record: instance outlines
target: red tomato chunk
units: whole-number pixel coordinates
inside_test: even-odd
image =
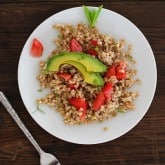
[[[74,39],[71,39],[69,46],[70,47],[70,51],[73,52],[82,52],[82,46],[79,44],[77,40],[73,38]]]
[[[95,49],[91,48],[87,50],[87,53],[91,55],[98,56],[98,53]]]
[[[113,91],[113,84],[111,82],[107,82],[109,83],[106,83],[102,89],[103,94],[105,95],[106,99],[108,99],[108,101],[110,101],[111,95],[111,94]]]
[[[117,76],[115,77],[119,80],[125,79],[126,77],[126,66],[127,68],[126,62],[122,61],[120,62],[116,65],[111,66],[106,73],[105,76],[106,77],[108,78],[112,76]]]
[[[87,111],[88,104],[84,98],[71,98],[68,100],[71,105],[75,107],[76,107],[79,111],[81,107],[83,109],[82,113],[80,117],[81,120],[84,120],[86,115]]]
[[[115,66],[111,66],[106,73],[105,77],[106,76],[107,77],[116,76],[116,70],[115,72],[116,67]]]
[[[57,73],[57,75],[59,78],[63,78],[65,81],[69,81],[67,80],[71,79],[71,74],[65,73],[59,73],[61,72]]]
[[[33,57],[41,57],[43,53],[43,45],[42,44],[38,39],[34,38],[32,44],[30,52]]]
[[[91,42],[91,45],[96,46],[98,45],[98,41],[94,39],[93,39],[89,42]]]
[[[106,100],[104,93],[102,92],[100,92],[96,97],[93,103],[93,107],[91,108],[95,111],[98,111],[103,104],[105,103],[105,98]]]

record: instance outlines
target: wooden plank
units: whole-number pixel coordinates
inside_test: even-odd
[[[165,16],[165,5],[164,1],[107,1],[75,1],[56,1],[50,0],[45,2],[44,0],[35,1],[29,0],[1,0],[0,3],[0,82],[0,90],[4,91],[15,109],[27,127],[31,132],[44,150],[51,153],[55,154],[64,165],[73,165],[82,164],[89,165],[93,164],[100,165],[114,165],[118,164],[125,165],[165,165],[165,114],[164,112],[165,106],[164,102],[165,98],[165,51],[164,47],[165,43],[165,24],[164,20]],[[158,71],[158,83],[155,97],[147,113],[141,122],[132,130],[125,135],[113,141],[102,144],[85,146],[87,145],[79,145],[65,142],[50,135],[40,128],[30,116],[24,106],[19,93],[17,82],[17,68],[18,62],[22,48],[26,40],[33,30],[44,20],[56,12],[75,6],[81,6],[83,3],[87,5],[98,5],[103,4],[105,8],[113,10],[125,16],[137,25],[147,38],[151,45],[156,59]],[[39,164],[39,157],[37,153],[8,114],[2,105],[0,103],[0,164],[11,165],[35,165]]]

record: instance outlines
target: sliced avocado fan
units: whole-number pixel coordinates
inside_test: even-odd
[[[106,67],[99,59],[95,58],[90,55],[84,53],[74,52],[63,52],[65,53],[60,53],[49,58],[47,62],[46,69],[46,71],[56,71],[56,73],[59,69],[60,65],[65,64],[69,64],[75,67],[80,71],[84,78],[84,81],[89,84],[95,85],[102,86],[104,85],[104,81],[100,74],[101,73],[106,71]]]
[[[100,74],[98,73],[90,72],[89,73],[86,69],[81,63],[73,61],[65,61],[65,64],[69,64],[73,66],[79,70],[83,76],[84,77],[84,81],[89,84],[95,85],[102,86],[104,85],[104,81]]]
[[[65,63],[65,61],[73,61],[81,63],[86,69],[87,71],[92,72],[105,72],[106,70],[106,66],[98,59],[94,57],[93,57],[90,55],[84,53],[74,52],[63,52],[65,53],[60,53],[49,58],[47,62],[47,65],[46,70],[51,71],[58,71],[61,64]]]

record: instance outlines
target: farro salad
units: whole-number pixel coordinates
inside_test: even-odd
[[[135,68],[135,63],[136,63],[131,54],[131,46],[126,44],[124,39],[118,41],[106,34],[101,34],[95,25],[101,11],[102,6],[95,10],[91,10],[84,6],[84,11],[90,25],[80,23],[75,26],[66,24],[56,24],[52,27],[58,31],[59,35],[55,40],[55,48],[51,55],[49,55],[47,61],[40,61],[39,65],[40,69],[40,73],[37,77],[42,89],[49,88],[51,92],[44,98],[36,99],[37,105],[45,104],[53,108],[61,114],[64,119],[64,123],[71,125],[74,124],[85,124],[93,122],[101,122],[116,116],[119,112],[126,112],[135,109],[134,101],[139,95],[138,91],[132,91],[132,86],[141,82],[136,76],[137,72]],[[42,42],[41,44],[36,38],[33,42],[32,51],[31,51],[34,56],[41,56],[43,49]]]

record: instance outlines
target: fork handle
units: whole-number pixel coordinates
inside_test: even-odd
[[[7,99],[3,92],[0,91],[0,101],[6,109],[7,111],[15,121],[19,127],[23,132],[35,148],[39,153],[40,154],[44,152],[40,147],[36,141],[28,130],[23,123],[19,117],[16,112],[11,105]]]

